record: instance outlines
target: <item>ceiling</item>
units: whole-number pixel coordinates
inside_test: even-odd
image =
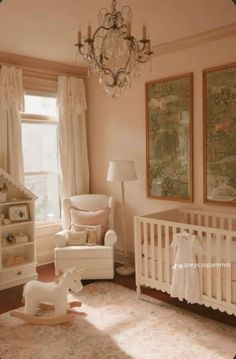
[[[77,38],[77,32],[80,26],[82,33],[86,33],[88,24],[90,21],[93,29],[97,28],[97,13],[102,6],[110,9],[111,0],[4,0],[0,5],[0,51],[24,55],[75,65],[76,51],[74,44]],[[131,7],[133,13],[132,32],[136,37],[140,37],[142,24],[146,23],[149,35],[153,45],[157,45],[213,29],[231,24],[236,22],[236,7],[231,0],[117,0],[117,8],[127,5]]]

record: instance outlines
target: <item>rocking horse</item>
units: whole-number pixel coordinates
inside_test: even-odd
[[[81,306],[81,302],[72,302],[68,303],[67,297],[70,289],[75,293],[77,293],[82,290],[81,275],[82,270],[73,268],[60,273],[54,283],[46,283],[35,280],[29,281],[24,287],[23,293],[24,303],[25,301],[24,313],[16,310],[11,311],[11,316],[21,319],[28,323],[33,324],[55,325],[73,321],[75,318],[76,314],[85,314],[74,310],[70,308]],[[43,310],[54,310],[54,315],[50,317],[37,316],[39,309]]]

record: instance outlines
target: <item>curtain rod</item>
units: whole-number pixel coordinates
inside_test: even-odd
[[[23,72],[26,71],[30,71],[33,73],[41,73],[50,75],[61,76],[67,76],[76,77],[80,78],[85,79],[89,76],[88,75],[71,72],[59,71],[55,71],[42,68],[38,67],[29,66],[21,65],[9,62],[1,61],[0,62],[0,66],[6,65],[11,66],[15,66],[15,67],[23,70]]]

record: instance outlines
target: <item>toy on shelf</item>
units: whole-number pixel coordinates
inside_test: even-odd
[[[16,240],[13,234],[11,233],[9,233],[6,238],[6,239],[9,244],[13,244],[16,243]]]
[[[8,218],[4,216],[6,215],[2,214],[0,216],[0,225],[6,225],[11,224],[11,220]]]
[[[24,312],[22,312],[15,310],[11,312],[12,316],[23,320],[31,324],[35,324],[54,325],[74,321],[76,314],[85,314],[71,309],[72,308],[81,306],[81,302],[74,302],[68,303],[68,296],[69,290],[72,290],[75,294],[82,290],[81,275],[82,270],[79,270],[75,268],[72,268],[60,273],[54,283],[47,283],[34,280],[27,283],[24,287],[23,294],[25,305]],[[52,315],[48,316],[39,315],[39,310],[44,311],[52,310],[54,311]]]
[[[7,255],[5,259],[5,266],[7,267],[14,266],[15,261],[14,260],[14,256],[12,255]]]
[[[25,261],[25,257],[22,255],[18,255],[14,256],[14,265],[20,265],[24,263]]]
[[[15,234],[10,233],[5,237],[2,238],[2,242],[6,247],[6,245],[19,244],[24,244],[28,243],[29,240],[28,235],[25,234],[21,232],[14,235]]]
[[[2,221],[3,224],[6,225],[7,225],[12,223],[10,219],[8,218],[4,218]]]
[[[15,235],[15,240],[16,244],[24,244],[28,242],[28,236],[25,234],[21,232]]]
[[[25,257],[22,255],[6,255],[5,260],[5,266],[7,267],[19,265],[23,264],[25,261]]]

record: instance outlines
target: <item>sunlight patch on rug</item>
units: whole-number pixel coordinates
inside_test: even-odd
[[[138,299],[135,292],[111,282],[96,282],[84,287],[83,291],[77,295],[71,297],[82,301],[82,306],[79,310],[87,313],[86,317],[77,317],[73,323],[54,326],[36,326],[25,324],[18,319],[10,317],[9,312],[0,316],[0,359],[7,359],[98,359],[173,359],[178,358],[205,359],[232,359],[236,351],[236,329],[216,322],[162,302],[151,303]]]

